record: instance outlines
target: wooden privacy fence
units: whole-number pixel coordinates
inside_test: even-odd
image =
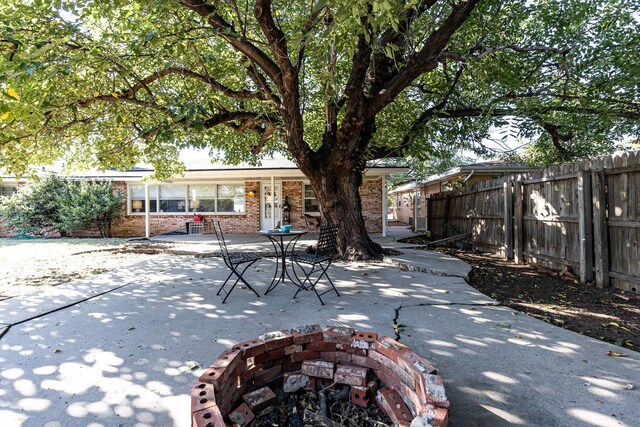
[[[640,293],[640,251],[637,244],[640,234],[640,153],[635,152],[584,162],[566,164],[480,183],[463,189],[433,194],[427,201],[428,228],[434,240],[471,232],[470,242],[478,249],[493,251],[513,260],[555,269],[570,268],[584,282],[595,280],[599,287],[613,287]]]

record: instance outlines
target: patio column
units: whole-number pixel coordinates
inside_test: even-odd
[[[275,176],[271,176],[271,194],[272,192],[271,201],[271,211],[272,225],[271,229],[276,229],[275,214],[276,190],[275,185]]]
[[[387,237],[388,219],[387,207],[388,191],[386,179],[386,175],[383,175],[381,184],[382,188],[382,219],[382,237]]]
[[[145,182],[145,236],[148,240],[150,237],[150,192],[148,183]]]

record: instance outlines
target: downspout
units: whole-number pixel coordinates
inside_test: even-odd
[[[468,176],[463,180],[463,183],[466,183],[474,174],[475,170],[473,169],[472,169]]]

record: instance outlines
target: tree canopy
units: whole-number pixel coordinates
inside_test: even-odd
[[[279,85],[291,85],[303,120],[303,142],[314,150],[321,148],[326,128],[346,117],[346,99],[355,73],[366,82],[363,95],[377,115],[366,158],[392,154],[409,154],[421,160],[452,146],[477,147],[492,125],[506,125],[509,133],[539,140],[542,147],[556,146],[556,151],[599,151],[628,134],[638,134],[640,61],[639,2],[631,0],[503,1],[410,1],[376,0],[324,1],[255,1],[229,0],[208,3],[200,0],[111,1],[11,0],[0,5],[0,83],[4,97],[0,100],[1,166],[20,174],[29,166],[61,158],[80,165],[127,167],[142,159],[153,163],[165,175],[174,171],[177,151],[184,146],[215,147],[230,161],[256,161],[255,155],[288,150],[285,112],[279,106],[287,101]],[[411,71],[411,65],[427,57],[429,52],[430,66]]]
[[[3,96],[0,102],[0,166],[20,175],[31,165],[62,158],[68,163],[94,167],[128,168],[140,160],[153,163],[161,177],[178,171],[177,152],[185,146],[210,147],[231,162],[256,162],[263,153],[283,152],[292,157],[314,186],[325,215],[338,219],[348,208],[360,214],[359,196],[346,188],[358,186],[367,161],[391,156],[410,156],[420,160],[451,152],[451,147],[479,148],[493,126],[505,129],[508,134],[536,140],[552,160],[608,150],[625,135],[638,135],[640,112],[639,0],[292,0],[165,0],[131,1],[9,0],[0,4],[0,84]],[[365,230],[362,219],[355,229]]]

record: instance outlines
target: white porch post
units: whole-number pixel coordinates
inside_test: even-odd
[[[271,211],[272,225],[271,229],[275,229],[276,228],[275,215],[275,203],[276,199],[275,176],[271,176],[271,194],[272,192],[271,201]]]
[[[381,184],[382,188],[382,228],[382,237],[387,237],[388,219],[387,207],[388,191],[386,179],[386,175],[383,175]]]
[[[148,183],[145,182],[145,236],[148,240],[150,237],[150,192]]]

